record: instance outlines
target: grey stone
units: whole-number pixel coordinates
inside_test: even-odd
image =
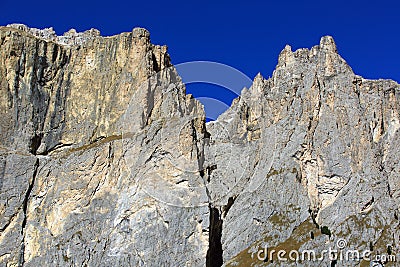
[[[169,59],[166,46],[151,45],[149,32],[142,28],[110,37],[103,37],[94,29],[79,34],[74,29],[58,37],[52,28],[41,30],[14,24],[0,29],[0,266],[7,266],[251,266],[263,266],[269,263],[257,259],[256,254],[263,247],[290,250],[314,249],[318,251],[335,247],[338,240],[346,239],[348,248],[363,250],[373,248],[376,254],[399,253],[400,184],[399,179],[399,84],[390,80],[367,80],[355,74],[338,52],[332,37],[323,37],[317,47],[293,51],[287,45],[279,56],[277,66],[271,78],[265,79],[259,73],[249,89],[245,88],[229,109],[215,121],[206,124],[202,105],[185,92],[185,87]],[[310,266],[310,262],[281,262],[274,260],[273,266]],[[321,261],[312,262],[312,266],[328,266],[332,261],[327,257]],[[338,266],[356,265],[360,262],[338,262]]]

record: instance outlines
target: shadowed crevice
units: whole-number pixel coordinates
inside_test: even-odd
[[[34,186],[37,174],[39,167],[39,159],[36,159],[35,166],[34,164],[34,169],[32,179],[26,192],[23,203],[23,216],[24,216],[21,227],[21,233],[22,237],[20,253],[18,264],[18,267],[22,267],[24,265],[24,261],[25,241],[25,230],[27,222],[27,211],[29,199],[30,196]]]
[[[221,240],[222,234],[222,226],[223,222],[221,218],[219,210],[215,208],[210,205],[210,218],[209,241],[209,247],[207,252],[206,261],[206,267],[218,267],[222,266],[223,262],[223,253]]]

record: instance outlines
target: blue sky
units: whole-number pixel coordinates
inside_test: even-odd
[[[158,44],[167,44],[174,64],[197,60],[215,61],[231,66],[243,72],[252,79],[259,72],[266,77],[270,76],[277,62],[278,53],[289,43],[293,49],[317,45],[321,36],[330,34],[334,37],[339,51],[356,73],[366,78],[390,78],[400,82],[400,45],[400,2],[383,0],[372,3],[370,1],[249,1],[120,1],[24,1],[0,0],[0,24],[4,25],[13,22],[18,22],[39,28],[53,26],[59,35],[71,28],[81,31],[93,28],[99,29],[103,35],[113,35],[125,31],[129,31],[135,26],[145,27],[150,31],[152,42]],[[215,85],[193,84],[188,86],[188,91],[196,96],[210,97],[218,99],[229,105],[234,95]]]

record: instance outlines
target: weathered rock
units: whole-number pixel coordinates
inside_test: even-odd
[[[9,266],[222,266],[260,266],[269,264],[254,256],[265,246],[278,249],[314,249],[318,251],[332,247],[339,238],[346,238],[349,248],[362,250],[373,248],[376,254],[399,252],[400,181],[399,160],[399,84],[389,80],[368,80],[356,75],[340,56],[332,37],[323,37],[318,46],[293,52],[287,45],[279,56],[278,64],[271,78],[266,79],[257,74],[250,89],[245,88],[229,109],[215,121],[205,124],[204,108],[185,92],[185,87],[169,60],[166,46],[152,45],[148,30],[140,28],[113,37],[101,37],[96,29],[79,34],[72,30],[58,37],[52,29],[38,30],[15,24],[0,29],[0,265]],[[309,262],[280,262],[275,259],[273,265],[297,265],[310,266]],[[313,266],[326,266],[331,262],[327,256],[323,261],[313,262]],[[347,262],[339,262],[337,266],[346,266]]]
[[[201,105],[185,93],[185,89],[174,68],[170,66],[166,47],[151,45],[148,31],[136,28],[131,32],[108,38],[94,37],[81,42],[81,35],[68,34],[70,46],[66,46],[63,38],[50,39],[44,35],[32,34],[32,30],[4,27],[0,29],[1,117],[2,174],[1,179],[1,263],[8,266],[22,265],[31,266],[46,265],[69,266],[199,266],[204,265],[208,244],[208,200],[204,186],[190,196],[191,187],[197,188],[202,179],[200,175],[205,117]],[[206,204],[194,207],[190,203],[200,201]],[[178,185],[182,193],[178,194],[173,191]]]
[[[292,52],[290,46],[286,46],[279,56],[278,64],[271,78],[267,80],[257,75],[250,90],[245,89],[229,110],[220,116],[217,121],[208,123],[207,128],[211,135],[210,145],[206,151],[206,165],[216,166],[209,176],[213,206],[219,211],[222,222],[221,241],[224,262],[229,266],[246,266],[252,262],[257,266],[267,265],[254,255],[263,247],[286,249],[287,253],[292,249],[314,249],[321,251],[330,247],[335,248],[335,242],[342,237],[347,240],[349,248],[365,250],[372,244],[375,253],[387,254],[387,245],[399,252],[399,224],[398,217],[400,205],[398,163],[396,148],[399,141],[399,85],[389,80],[368,81],[354,74],[351,69],[337,53],[335,43],[331,37],[323,37],[319,46]],[[311,240],[311,233],[320,234],[319,226],[327,226],[331,233],[330,237],[321,234]],[[324,261],[312,264],[326,267],[330,262],[327,256]],[[280,262],[275,259],[274,266],[288,266],[288,262]],[[347,266],[348,262],[341,262],[339,266]],[[309,262],[302,263],[309,267]]]

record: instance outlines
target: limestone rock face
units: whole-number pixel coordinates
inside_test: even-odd
[[[249,266],[250,262],[257,266],[267,265],[256,257],[256,253],[265,246],[289,250],[322,249],[334,248],[338,239],[346,239],[349,248],[364,250],[373,247],[376,254],[386,254],[388,245],[399,252],[399,213],[400,201],[397,145],[400,139],[399,126],[399,84],[389,80],[367,80],[356,75],[338,54],[332,37],[323,37],[319,45],[309,49],[300,49],[294,52],[287,45],[280,55],[277,66],[271,78],[265,79],[258,75],[250,89],[244,89],[240,97],[234,101],[230,109],[220,116],[217,121],[208,123],[207,128],[211,135],[210,145],[206,149],[206,163],[215,167],[208,174],[213,205],[219,212],[222,226],[220,230],[223,259],[227,266]],[[327,256],[324,261],[314,264],[324,266],[331,264]],[[275,261],[274,266],[287,266],[291,263]],[[329,236],[321,234],[321,226],[330,231]],[[342,267],[349,263],[338,263]]]
[[[204,187],[190,195],[190,187],[198,187],[203,181],[199,171],[202,167],[205,116],[201,105],[190,96],[186,95],[184,86],[170,62],[165,46],[151,45],[147,30],[136,28],[132,32],[105,38],[96,36],[80,42],[81,35],[72,35],[68,45],[59,39],[39,35],[26,28],[1,27],[0,31],[1,123],[1,218],[0,261],[2,266],[173,266],[204,266],[208,244],[208,200]],[[206,203],[192,207],[191,202]]]
[[[81,33],[72,30],[58,37],[52,29],[38,30],[16,23],[0,29],[0,266],[263,266],[269,264],[256,258],[258,251],[266,246],[278,249],[314,249],[318,252],[334,246],[339,238],[347,239],[347,247],[360,250],[371,249],[377,254],[399,253],[400,180],[399,85],[391,80],[367,80],[355,74],[339,54],[332,37],[323,37],[317,47],[294,51],[287,45],[279,56],[276,69],[269,80],[257,74],[250,89],[245,88],[229,109],[215,121],[206,124],[202,105],[185,92],[185,87],[169,59],[166,46],[152,45],[148,31],[140,28],[111,37],[103,37],[94,29]],[[309,262],[279,262],[274,258],[273,266],[310,266]],[[336,263],[327,257],[311,266],[326,266]]]

